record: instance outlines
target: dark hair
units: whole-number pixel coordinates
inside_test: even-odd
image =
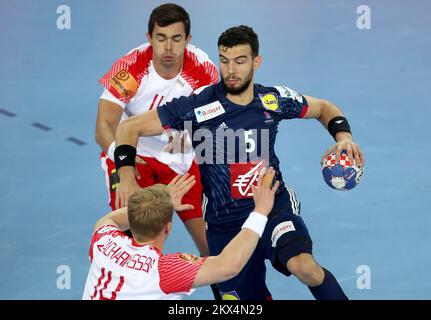
[[[185,9],[178,5],[173,3],[169,3],[158,6],[154,9],[151,14],[149,19],[148,26],[148,31],[151,37],[155,24],[159,26],[164,27],[172,24],[178,22],[183,22],[185,28],[186,38],[190,33],[190,20],[189,15]]]
[[[259,53],[259,43],[258,36],[252,28],[244,25],[241,25],[236,27],[232,27],[223,32],[220,36],[218,40],[218,46],[224,46],[230,48],[235,46],[245,44],[249,44],[251,48],[253,57],[256,57]]]

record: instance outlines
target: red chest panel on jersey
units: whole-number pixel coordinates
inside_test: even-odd
[[[238,163],[230,164],[230,176],[231,194],[232,198],[237,199],[248,198],[252,198],[252,185],[256,187],[260,170],[267,165],[265,160],[258,160],[258,161],[243,163]]]

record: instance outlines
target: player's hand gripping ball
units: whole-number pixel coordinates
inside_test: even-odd
[[[356,166],[354,159],[350,160],[345,149],[341,154],[339,162],[336,162],[336,156],[333,152],[329,154],[326,158],[322,159],[321,166],[322,164],[322,171],[323,177],[327,185],[334,189],[339,190],[349,190],[353,188],[358,184],[359,184],[363,176],[363,167]]]

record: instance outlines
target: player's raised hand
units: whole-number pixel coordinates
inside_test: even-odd
[[[279,181],[276,181],[272,187],[274,177],[276,173],[272,166],[268,169],[264,168],[261,170],[259,178],[257,183],[257,187],[252,186],[253,190],[253,196],[255,204],[255,211],[256,211],[262,214],[267,215],[271,212],[274,202],[275,194],[279,186]]]
[[[196,182],[196,179],[194,175],[190,176],[188,172],[183,175],[177,175],[167,186],[169,192],[171,197],[171,201],[174,207],[177,212],[194,209],[194,206],[190,204],[182,204],[182,198],[193,186]]]
[[[115,205],[115,209],[119,209],[128,205],[128,200],[132,194],[141,189],[141,188],[136,181],[135,176],[135,168],[131,167],[121,167],[118,173],[120,178],[120,181],[116,189]]]

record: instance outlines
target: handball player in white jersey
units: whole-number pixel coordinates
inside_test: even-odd
[[[239,232],[227,245],[219,255],[201,258],[187,253],[163,254],[163,246],[171,230],[173,211],[190,210],[191,204],[182,204],[181,197],[197,183],[195,177],[188,174],[175,177],[168,186],[157,184],[138,191],[129,198],[128,206],[114,211],[104,216],[95,224],[90,246],[89,256],[91,264],[82,299],[112,300],[121,299],[133,300],[138,299],[156,300],[181,299],[185,294],[190,295],[196,287],[222,282],[232,278],[238,274],[250,258],[265,228],[267,216],[272,209],[279,181],[271,188],[275,172],[272,167],[265,173],[263,169],[258,184],[253,190],[255,206]],[[123,231],[129,227],[132,231],[132,238],[128,237]]]
[[[190,20],[187,12],[180,6],[173,4],[164,4],[154,9],[149,20],[147,37],[149,42],[138,47],[114,63],[111,69],[99,80],[105,89],[100,99],[96,127],[96,140],[103,150],[100,163],[105,171],[106,182],[110,197],[110,206],[114,210],[125,206],[129,197],[139,189],[158,183],[167,184],[178,174],[190,173],[196,177],[196,184],[184,197],[185,202],[192,204],[194,208],[178,213],[202,255],[208,255],[208,247],[205,234],[205,226],[202,216],[202,190],[198,166],[194,160],[195,154],[191,147],[176,153],[169,149],[172,137],[166,134],[150,137],[139,138],[136,160],[136,172],[137,184],[122,186],[115,169],[115,164],[112,160],[115,147],[114,135],[118,124],[129,117],[152,110],[177,97],[190,95],[198,88],[218,82],[218,70],[203,51],[189,44],[190,38]],[[180,133],[174,132],[174,136],[186,139],[185,144],[191,146],[191,142]]]

